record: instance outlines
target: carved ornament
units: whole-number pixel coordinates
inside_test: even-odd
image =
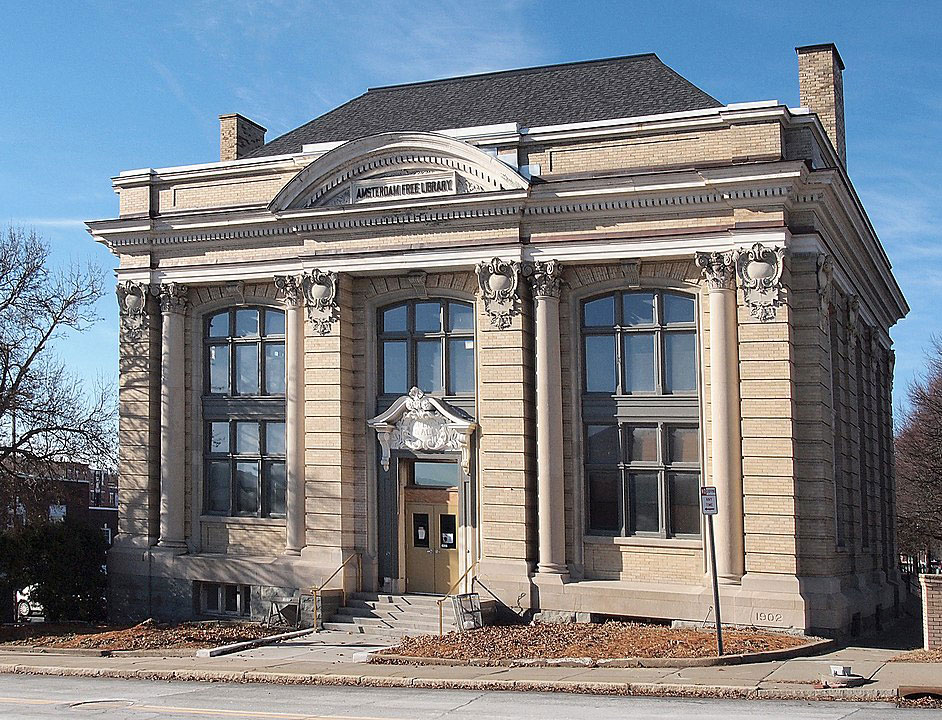
[[[701,269],[702,275],[710,289],[719,290],[729,290],[735,288],[735,268],[734,255],[732,251],[723,252],[697,252],[695,258],[696,265]]]
[[[784,267],[784,249],[768,247],[756,242],[751,248],[739,252],[736,263],[737,271],[745,302],[753,316],[761,322],[769,322],[775,318],[777,310],[782,304],[781,294],[782,286],[781,279]]]
[[[322,335],[329,334],[333,323],[339,316],[339,303],[337,299],[337,273],[314,270],[296,275],[275,276],[275,286],[282,294],[286,304],[291,307],[302,307],[306,309],[307,318],[315,333]]]
[[[413,387],[408,394],[397,399],[388,410],[369,421],[368,425],[375,430],[382,449],[381,462],[384,469],[388,471],[392,450],[409,450],[415,452],[460,452],[461,466],[465,474],[470,474],[471,438],[477,425],[461,411],[432,396],[427,395],[417,387]]]
[[[189,286],[176,282],[169,282],[151,286],[151,291],[159,300],[161,311],[163,313],[185,313],[188,299]]]
[[[116,291],[121,325],[129,339],[136,340],[140,338],[149,325],[148,315],[146,306],[149,289],[149,284],[129,280],[117,283]]]
[[[534,298],[559,298],[561,286],[562,265],[556,260],[548,261],[535,261],[528,264],[524,267],[524,271],[530,282]]]
[[[505,329],[510,326],[513,317],[520,312],[519,286],[520,264],[515,261],[505,261],[495,257],[486,262],[480,262],[476,268],[481,295],[484,301],[485,309],[494,327]]]

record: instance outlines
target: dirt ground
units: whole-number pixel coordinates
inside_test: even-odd
[[[275,634],[278,630],[255,623],[219,621],[194,622],[171,625],[157,623],[149,620],[132,627],[98,626],[71,624],[32,623],[0,627],[0,644],[10,644],[56,648],[78,648],[108,650],[196,649],[255,639]]]
[[[678,657],[687,658],[712,656],[716,654],[715,633],[692,630],[674,630],[664,626],[619,622],[608,622],[603,624],[540,625],[497,627],[487,627],[462,633],[452,632],[440,638],[436,636],[407,637],[396,647],[381,652],[421,657],[433,657],[474,661],[483,665],[504,660],[577,658],[606,659],[633,657]],[[790,648],[807,643],[811,638],[799,636],[753,631],[724,631],[724,653],[733,654]]]

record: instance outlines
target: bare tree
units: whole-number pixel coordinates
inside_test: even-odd
[[[67,339],[70,333],[83,332],[98,320],[94,307],[105,291],[102,271],[93,266],[74,263],[60,270],[51,266],[49,246],[35,233],[10,226],[0,237],[0,506],[9,508],[16,498],[35,496],[54,473],[57,462],[65,461],[113,465],[116,415],[113,389],[100,381],[87,382],[69,373],[55,352],[54,343]]]
[[[904,418],[896,435],[895,444],[897,483],[898,540],[901,552],[913,556],[942,546],[942,338],[933,338],[925,380],[914,381],[909,390],[910,409]]]

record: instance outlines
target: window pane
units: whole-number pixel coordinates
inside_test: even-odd
[[[584,325],[588,327],[613,327],[615,318],[614,315],[615,299],[613,295],[601,298],[584,303]]]
[[[229,313],[227,311],[214,315],[210,320],[208,333],[210,337],[227,337],[229,334]]]
[[[286,360],[285,347],[284,343],[265,343],[265,392],[268,394],[284,394],[286,389]]]
[[[421,302],[415,304],[415,332],[441,332],[441,304],[437,302]]]
[[[278,310],[265,310],[265,335],[285,335],[285,312]]]
[[[655,388],[655,364],[654,345],[655,335],[651,333],[630,333],[623,337],[624,387],[625,393],[652,392]]]
[[[654,323],[654,297],[653,293],[627,293],[623,295],[623,313],[622,324],[626,326],[649,325]]]
[[[266,475],[265,479],[266,503],[268,509],[268,513],[274,515],[285,515],[286,467],[284,462],[265,462],[265,469]]]
[[[631,473],[629,479],[630,532],[658,532],[660,528],[658,494],[658,477],[656,473]]]
[[[449,303],[448,310],[449,314],[448,331],[472,331],[474,327],[473,306],[457,303]]]
[[[664,334],[665,366],[664,391],[670,393],[693,392],[696,388],[696,357],[695,332],[672,332]]]
[[[206,498],[207,506],[205,510],[209,513],[228,513],[230,501],[230,465],[228,461],[212,461],[208,463]]]
[[[586,336],[584,340],[585,346],[586,392],[614,392],[616,383],[615,356],[615,340],[613,335],[603,335],[601,336]]]
[[[256,455],[260,453],[259,432],[259,424],[256,422],[250,422],[240,421],[235,423],[236,428],[235,449],[235,454],[249,454]]]
[[[383,392],[387,394],[403,394],[407,392],[407,346],[405,341],[388,341],[383,343]]]
[[[235,373],[236,394],[247,395],[255,395],[259,394],[258,363],[258,347],[255,343],[246,345],[235,345],[234,349],[236,366]]]
[[[229,454],[229,422],[210,422],[209,425],[210,430],[209,435],[209,453],[218,453]]]
[[[474,343],[472,339],[461,338],[449,340],[449,377],[451,394],[473,394],[475,390]]]
[[[663,312],[665,324],[680,323],[693,323],[695,318],[695,304],[693,298],[689,296],[679,295],[666,292],[663,296]]]
[[[699,459],[699,433],[698,428],[682,427],[671,427],[668,431],[668,441],[669,447],[668,462],[673,463],[697,463]]]
[[[593,464],[609,464],[614,465],[619,462],[618,426],[614,425],[587,425],[586,430],[586,463]]]
[[[257,309],[241,309],[236,311],[235,316],[235,337],[241,337],[255,336],[259,335],[259,315]]]
[[[418,461],[413,464],[413,479],[415,485],[427,487],[457,487],[459,483],[459,464],[452,462],[422,462]]]
[[[629,462],[658,462],[657,439],[657,427],[644,427],[634,426],[628,428],[627,432],[629,436],[628,440],[629,456]]]
[[[265,424],[266,432],[266,455],[286,455],[286,447],[285,422],[268,422]]]
[[[407,329],[407,305],[401,305],[384,310],[382,314],[382,332],[405,332]]]
[[[208,347],[209,381],[209,392],[216,394],[227,394],[229,391],[229,351],[228,346],[222,345],[214,345]]]
[[[588,500],[589,530],[594,531],[616,533],[621,531],[621,521],[619,507],[619,492],[620,476],[617,471],[588,471]]]
[[[204,586],[204,593],[206,609],[208,611],[217,612],[219,609],[219,585],[215,583],[206,583]]]
[[[416,341],[416,362],[417,386],[425,392],[438,392],[442,390],[442,360],[441,356],[442,346],[440,339],[429,341]]]
[[[234,585],[224,585],[225,594],[225,611],[228,613],[233,613],[238,612],[238,586]]]
[[[258,508],[258,491],[259,471],[257,462],[236,462],[236,512],[240,514],[257,514]]]
[[[670,523],[673,534],[698,534],[700,530],[699,479],[696,473],[670,473],[668,477],[670,500]]]

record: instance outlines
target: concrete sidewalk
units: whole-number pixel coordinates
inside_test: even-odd
[[[896,701],[901,688],[926,688],[942,692],[942,663],[888,663],[900,651],[850,647],[815,657],[730,666],[682,668],[490,668],[459,666],[378,665],[352,662],[353,654],[377,648],[363,639],[343,633],[324,632],[278,644],[214,658],[178,657],[83,657],[66,655],[0,652],[0,672],[155,679],[375,686],[396,686],[490,690],[496,689],[577,692],[604,694],[702,697]],[[870,680],[864,687],[848,689],[815,689],[814,685],[832,664],[851,665],[854,672]]]

